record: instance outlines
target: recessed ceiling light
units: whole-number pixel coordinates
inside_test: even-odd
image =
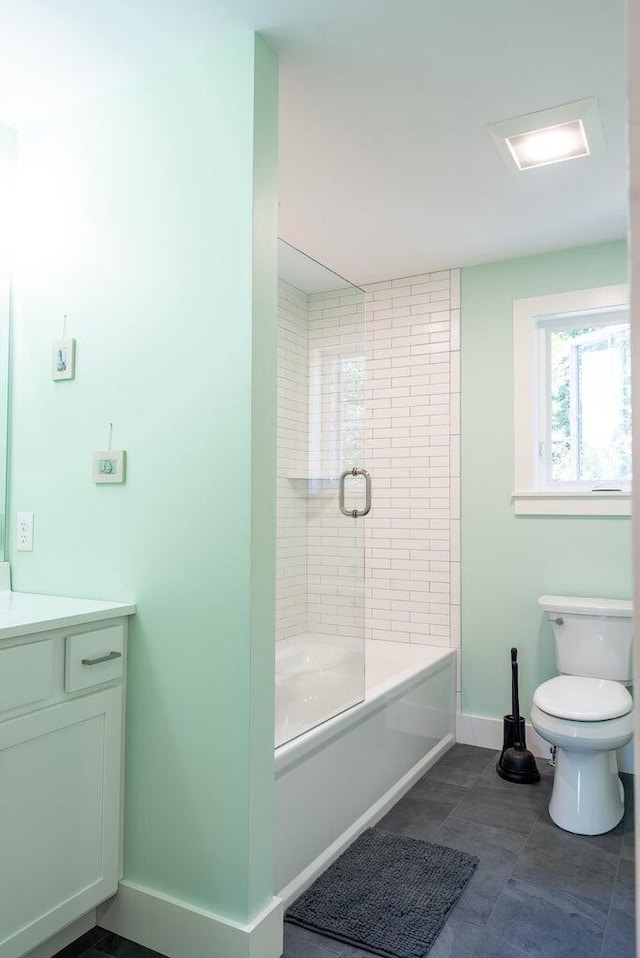
[[[508,146],[519,169],[524,170],[532,167],[545,165],[583,156],[589,155],[589,149],[583,125],[580,120],[560,124],[506,138]]]
[[[510,169],[522,171],[600,152],[604,149],[604,141],[596,100],[592,98],[490,125],[488,129],[500,153]]]

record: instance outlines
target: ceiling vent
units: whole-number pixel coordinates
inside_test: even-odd
[[[596,98],[591,98],[493,124],[487,127],[501,156],[511,171],[522,171],[595,154],[604,150],[604,138]]]

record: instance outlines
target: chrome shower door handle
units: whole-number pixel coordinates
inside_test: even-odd
[[[354,467],[343,471],[339,478],[339,508],[341,513],[347,517],[358,518],[365,516],[370,512],[371,506],[371,478],[369,473],[365,470]],[[345,508],[345,480],[347,476],[363,476],[365,479],[365,506],[364,510],[359,510],[355,509],[351,510]]]
[[[366,470],[362,469],[357,471],[357,474],[365,476],[365,507],[363,511],[359,512],[359,517],[365,516],[371,511],[371,476]]]

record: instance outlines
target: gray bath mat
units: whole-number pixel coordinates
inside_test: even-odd
[[[476,868],[479,859],[464,852],[370,827],[287,909],[285,920],[387,958],[424,958],[443,926],[450,912]]]

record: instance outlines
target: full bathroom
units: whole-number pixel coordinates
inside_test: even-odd
[[[535,945],[540,909],[559,949],[576,946],[580,954],[632,954],[632,780],[632,601],[628,558],[630,436],[625,430],[629,308],[625,243],[616,242],[475,268],[444,270],[355,288],[280,241],[278,408],[279,423],[276,621],[276,888],[290,914],[297,914],[296,898],[372,822],[393,834],[441,842],[477,855],[481,866],[434,946],[435,955],[466,956],[480,924],[497,954],[516,955]],[[570,469],[581,454],[585,479],[596,455],[586,410],[616,394],[607,415],[620,417],[616,440],[608,452],[621,488],[592,493],[577,481],[536,494],[516,463],[510,493],[502,498],[486,487],[482,500],[465,501],[477,484],[455,474],[476,455],[501,457],[487,443],[514,447],[514,434],[480,433],[480,423],[499,418],[506,391],[512,394],[517,424],[527,372],[513,375],[525,347],[527,367],[537,350],[517,337],[523,331],[559,355],[550,406],[557,419],[567,404],[565,383],[582,390],[583,439],[569,466],[557,456],[553,469]],[[509,712],[509,651],[513,641],[519,646],[523,707],[535,778],[504,773],[503,730],[496,703]],[[478,649],[477,686],[457,657],[462,635],[466,662],[478,622],[491,624]],[[285,945],[326,947],[325,926],[303,923],[321,936],[304,938],[298,926],[285,923]],[[543,538],[536,554],[530,540],[553,529],[562,554],[543,562]],[[480,369],[474,352],[466,368],[464,348],[476,331],[487,351]],[[564,358],[568,349],[580,350],[578,387]],[[582,927],[563,919],[564,907],[576,908]],[[484,695],[488,714],[462,700]],[[461,421],[478,420],[477,431],[459,433]],[[474,463],[484,479],[508,483]],[[498,854],[504,826],[512,846]],[[591,535],[598,554],[580,553]],[[505,933],[507,921],[518,922],[519,932]],[[590,587],[572,585],[594,574]],[[599,902],[595,913],[584,907],[586,900]],[[468,397],[460,382],[476,384]]]
[[[393,897],[409,884],[401,868],[365,917],[391,926],[395,947],[299,917],[305,896],[329,885],[334,867],[374,838],[394,865],[413,849],[444,848],[441,918],[419,926],[415,958],[625,958],[635,951],[633,628],[631,409],[638,375],[629,340],[640,282],[629,261],[640,211],[629,204],[628,167],[636,184],[639,146],[637,52],[623,1],[545,0],[532,12],[495,0],[479,16],[477,3],[282,2],[87,3],[8,4],[6,56],[0,59],[0,465],[0,877],[0,958],[357,958],[410,955]],[[516,148],[531,132],[560,126],[588,138],[572,158],[519,159]],[[499,775],[507,716],[523,718],[511,748],[530,755],[540,779],[527,785]],[[519,707],[513,702],[513,647],[517,650]],[[358,896],[384,873],[371,867]]]

